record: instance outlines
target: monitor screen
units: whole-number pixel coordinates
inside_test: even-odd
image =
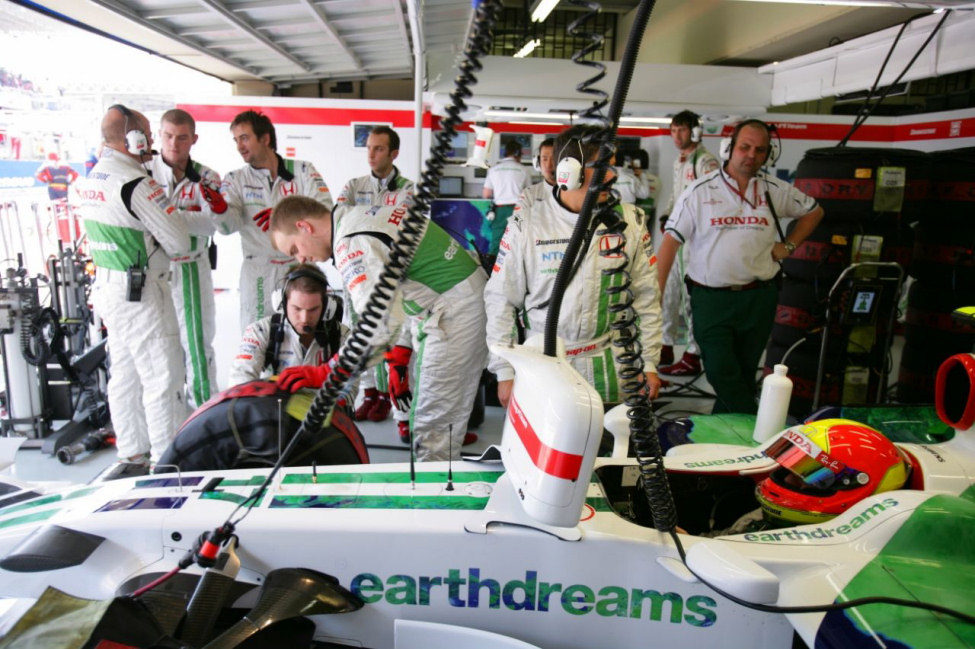
[[[505,144],[510,140],[516,140],[521,146],[521,162],[530,165],[533,157],[532,142],[532,138],[531,134],[514,133],[502,133],[499,135],[498,150],[498,158],[500,159],[504,157]]]
[[[462,160],[466,161],[468,157],[468,151],[469,135],[473,135],[471,133],[463,132],[457,132],[450,141],[450,149],[448,153],[448,159],[453,160]]]
[[[873,290],[858,290],[856,294],[852,308],[852,313],[857,314],[870,314],[873,308],[873,303],[877,293]]]
[[[439,182],[439,195],[446,198],[451,197],[463,197],[463,177],[442,177]]]

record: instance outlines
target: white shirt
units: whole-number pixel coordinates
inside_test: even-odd
[[[690,184],[710,173],[719,169],[720,163],[702,144],[698,144],[690,154],[685,156],[682,152],[674,162],[672,192],[667,206],[661,213],[670,215],[678,197]]]
[[[531,185],[530,177],[524,166],[512,157],[508,157],[501,160],[488,170],[485,180],[484,188],[493,190],[493,202],[497,205],[512,205],[517,203],[521,192]]]
[[[645,183],[644,178],[639,178],[631,171],[626,167],[612,167],[617,176],[613,186],[619,193],[621,202],[635,204],[638,199],[644,199],[649,198],[649,185]]]
[[[778,237],[775,220],[766,200],[766,191],[771,200],[784,232],[786,225],[784,220],[803,216],[816,209],[816,201],[786,182],[762,173],[750,179],[745,191],[739,194],[737,181],[720,169],[692,183],[677,200],[665,231],[690,248],[690,259],[687,264],[687,275],[696,282],[712,287],[723,287],[747,284],[756,280],[769,280],[779,272],[780,266],[772,259],[771,250]]]

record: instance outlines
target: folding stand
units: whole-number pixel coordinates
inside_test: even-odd
[[[867,369],[874,370],[879,369],[880,379],[876,392],[875,403],[882,403],[886,387],[888,373],[886,359],[892,340],[894,323],[897,307],[897,297],[904,278],[903,268],[897,262],[858,262],[850,265],[842,271],[830,290],[827,302],[812,405],[813,413],[819,408],[819,404],[830,331],[835,326],[849,327],[861,325],[872,325],[876,328],[876,324],[883,316],[887,324],[880,356],[879,368],[874,366]],[[845,294],[846,299],[844,304],[838,303],[837,297]],[[874,272],[855,273],[860,269]],[[868,350],[868,356],[873,353]]]

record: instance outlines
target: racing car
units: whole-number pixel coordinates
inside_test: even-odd
[[[518,375],[497,455],[462,462],[285,468],[255,497],[270,469],[172,473],[68,487],[25,485],[6,478],[0,503],[1,646],[13,646],[64,627],[93,633],[109,602],[143,603],[153,621],[137,625],[150,639],[132,639],[133,629],[100,630],[122,646],[230,647],[280,627],[288,620],[303,620],[305,645],[277,640],[277,646],[362,647],[476,646],[515,647],[649,647],[708,643],[716,647],[792,647],[797,637],[811,647],[967,647],[975,645],[973,581],[975,574],[975,444],[975,355],[958,355],[945,362],[937,377],[938,415],[957,432],[945,444],[896,444],[857,422],[830,420],[789,428],[759,447],[710,444],[678,445],[665,458],[680,531],[671,535],[653,528],[637,458],[596,456],[605,417],[598,396],[564,360],[525,346],[495,350],[512,362]],[[757,509],[764,526],[735,530],[735,523]],[[100,606],[85,624],[65,613]],[[237,514],[231,534],[212,532]],[[182,561],[208,551],[212,562]],[[874,596],[896,603],[853,603]]]

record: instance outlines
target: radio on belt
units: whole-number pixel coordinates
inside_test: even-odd
[[[145,284],[146,278],[146,272],[141,263],[141,252],[137,256],[137,262],[128,268],[126,272],[126,300],[130,302],[141,302],[142,290]]]

